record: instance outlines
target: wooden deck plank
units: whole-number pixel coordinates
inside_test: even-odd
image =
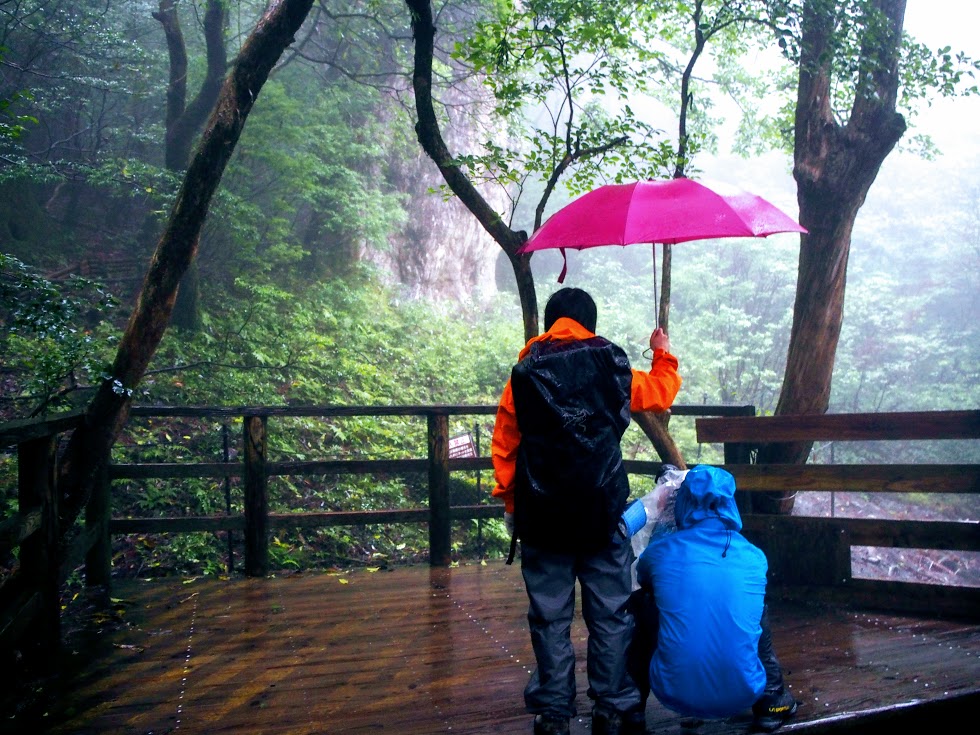
[[[126,582],[113,593],[129,601],[129,628],[112,633],[76,680],[60,711],[51,713],[44,723],[31,723],[30,731],[52,735],[155,733],[263,733],[289,735],[321,733],[530,733],[530,717],[523,710],[522,692],[534,663],[525,619],[527,604],[519,569],[497,562],[449,569],[414,567],[339,575],[320,573],[262,579]],[[884,615],[773,599],[770,612],[775,644],[788,684],[803,706],[784,732],[847,732],[848,723],[880,721],[887,710],[914,702],[937,702],[977,696],[980,679],[980,626],[957,621]],[[652,701],[648,707],[648,732],[683,735],[724,735],[747,732],[750,714],[694,725]],[[576,648],[579,716],[573,722],[573,735],[590,731],[584,652],[587,633],[578,615],[572,633]]]

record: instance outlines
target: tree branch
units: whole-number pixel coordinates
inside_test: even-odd
[[[516,252],[528,240],[525,231],[513,231],[488,203],[454,160],[443,138],[433,105],[432,92],[432,72],[435,32],[430,0],[406,0],[411,16],[415,47],[412,82],[415,93],[417,114],[416,133],[421,146],[435,163],[450,188],[507,255],[514,271],[522,307],[525,336],[528,340],[538,334],[538,311],[533,279],[530,269],[530,255]]]

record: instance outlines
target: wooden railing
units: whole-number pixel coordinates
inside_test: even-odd
[[[136,284],[142,276],[143,269],[135,256],[130,254],[117,254],[115,255],[89,256],[56,271],[47,273],[45,277],[49,280],[56,281],[64,280],[70,276],[75,275],[98,280],[107,284]]]
[[[503,517],[502,504],[450,506],[449,473],[493,470],[489,456],[470,458],[449,458],[449,420],[450,416],[495,415],[496,406],[424,406],[362,407],[273,407],[240,409],[134,407],[131,417],[242,419],[244,455],[242,462],[202,464],[117,464],[109,467],[108,480],[161,478],[242,477],[244,490],[244,514],[237,516],[119,519],[111,519],[107,527],[110,534],[191,532],[196,531],[242,531],[245,539],[245,574],[260,577],[268,572],[268,533],[275,529],[401,523],[427,523],[429,527],[429,556],[432,566],[450,565],[451,531],[453,521]],[[268,419],[291,417],[335,418],[336,417],[421,417],[427,420],[427,457],[418,459],[360,459],[275,462],[268,460]],[[429,499],[426,507],[406,509],[288,513],[269,513],[268,482],[269,477],[333,474],[383,474],[388,473],[426,473]],[[752,406],[704,406],[673,406],[673,416],[742,416],[755,414]],[[661,462],[629,461],[624,464],[631,473],[655,475]]]
[[[18,563],[13,571],[4,578],[0,590],[0,652],[6,652],[19,640],[30,636],[34,643],[32,653],[44,661],[58,647],[60,639],[60,588],[70,571],[93,545],[91,536],[84,534],[72,544],[65,544],[59,534],[58,497],[56,482],[56,450],[60,435],[77,427],[83,418],[80,412],[44,421],[15,421],[0,426],[0,447],[17,446],[18,486],[18,512],[0,522],[0,558],[7,560],[19,549]]]
[[[244,494],[244,514],[235,516],[117,519],[109,521],[108,531],[113,534],[212,531],[240,531],[245,534],[244,571],[249,576],[264,576],[269,568],[269,532],[277,529],[400,523],[429,523],[429,562],[437,567],[450,565],[452,521],[503,516],[501,505],[450,506],[449,473],[492,469],[489,457],[449,459],[449,416],[494,415],[496,406],[425,406],[363,407],[262,407],[243,409],[185,408],[133,408],[131,417],[161,417],[242,419],[243,451],[242,462],[181,464],[115,464],[109,468],[108,480],[163,478],[242,478]],[[355,459],[276,462],[268,460],[268,420],[289,417],[333,418],[335,417],[425,417],[427,424],[427,456],[419,459]],[[269,511],[268,482],[270,477],[334,474],[385,474],[390,473],[426,473],[428,480],[428,506],[385,510],[275,513]]]
[[[29,632],[42,653],[60,641],[59,592],[69,573],[84,563],[86,583],[108,587],[111,575],[111,535],[144,532],[240,531],[245,535],[244,572],[263,576],[269,569],[269,535],[275,529],[392,523],[428,523],[430,564],[449,565],[453,521],[501,516],[500,504],[452,506],[449,493],[450,472],[491,470],[490,457],[448,458],[450,416],[493,415],[494,406],[408,406],[404,407],[282,408],[187,408],[133,407],[131,417],[242,419],[243,455],[241,462],[178,464],[114,464],[85,509],[85,529],[70,541],[58,537],[58,494],[56,486],[56,450],[61,435],[80,425],[80,413],[43,421],[21,421],[0,425],[0,447],[18,446],[18,512],[0,523],[0,558],[19,548],[19,563],[0,585],[0,652],[8,649]],[[797,417],[754,417],[753,407],[674,406],[673,416],[718,417],[697,419],[698,441],[725,444],[725,467],[735,475],[740,493],[812,490],[857,490],[871,492],[980,492],[980,465],[755,465],[748,463],[753,446],[774,441],[980,438],[980,411]],[[768,553],[773,586],[810,597],[893,609],[975,616],[980,612],[980,589],[852,579],[850,572],[850,546],[857,545],[980,551],[980,523],[964,523],[744,515],[746,533]],[[427,423],[427,450],[425,458],[336,460],[271,462],[267,453],[269,420],[284,417],[356,417],[360,416],[423,416]],[[269,513],[268,479],[280,475],[407,473],[427,474],[428,505],[420,508],[343,512]],[[168,518],[110,519],[110,484],[116,480],[144,478],[203,478],[242,478],[244,505],[243,514]],[[626,461],[630,474],[656,474],[661,462]]]
[[[696,422],[698,442],[724,444],[725,468],[734,475],[739,493],[767,492],[792,493],[803,491],[890,493],[980,493],[980,464],[779,465],[750,463],[753,450],[764,444],[783,442],[980,439],[980,411],[956,411],[792,416],[700,418]],[[980,588],[855,578],[851,574],[852,546],[980,552],[980,523],[975,519],[963,522],[855,518],[755,515],[743,513],[744,533],[765,550],[769,560],[771,585],[782,595],[900,611],[980,617]]]
[[[269,570],[269,536],[276,529],[404,523],[428,523],[430,564],[450,565],[452,522],[461,520],[502,517],[502,505],[450,505],[449,473],[492,469],[490,457],[449,458],[449,422],[450,416],[495,415],[496,406],[424,406],[360,407],[253,407],[246,408],[132,407],[130,418],[219,419],[242,421],[243,455],[241,462],[144,464],[110,464],[84,510],[85,529],[71,540],[58,537],[58,494],[56,484],[56,450],[61,436],[82,424],[80,412],[48,420],[14,421],[0,426],[0,448],[17,445],[19,511],[0,523],[0,558],[8,558],[13,549],[20,548],[19,562],[0,587],[0,652],[25,637],[29,629],[42,655],[60,640],[59,590],[71,572],[83,564],[86,584],[110,589],[112,534],[235,531],[244,533],[244,573],[261,577]],[[268,460],[269,419],[292,417],[335,418],[401,416],[427,419],[427,452],[425,458],[333,460],[279,462]],[[279,513],[269,512],[268,479],[285,475],[318,475],[348,474],[426,473],[429,499],[426,507],[363,511]],[[241,478],[244,492],[243,514],[158,518],[110,518],[111,485],[114,481],[155,478]],[[675,406],[671,412],[677,416],[733,416],[754,414],[752,406]],[[661,462],[626,462],[628,471],[639,474],[656,474]]]

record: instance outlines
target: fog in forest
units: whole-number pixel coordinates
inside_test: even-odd
[[[289,55],[262,90],[205,222],[192,275],[179,294],[200,296],[197,304],[178,303],[174,320],[133,398],[135,403],[252,405],[493,404],[524,341],[515,277],[505,255],[458,199],[444,194],[443,179],[415,138],[405,7],[395,2],[377,24],[393,32],[355,44],[349,28],[325,23],[302,54]],[[0,3],[3,123],[12,125],[0,158],[0,246],[6,283],[28,284],[5,292],[0,408],[5,419],[81,406],[106,373],[184,170],[167,107],[168,56],[155,2],[83,4],[104,27],[88,36],[71,2],[48,3],[50,27],[33,28],[16,17],[20,4]],[[980,95],[923,104],[896,150],[888,155],[857,217],[850,248],[843,324],[834,369],[830,413],[976,409],[980,402]],[[685,381],[676,403],[748,405],[771,415],[779,398],[792,321],[800,238],[782,233],[765,239],[690,242],[674,246],[670,335]],[[654,324],[660,249],[635,245],[568,252],[565,283],[591,291],[599,304],[599,333],[620,343],[638,364]],[[799,212],[790,154],[769,152],[740,156],[729,151],[736,124],[731,117],[716,126],[717,149],[696,154],[690,176],[720,180],[759,194],[795,218]],[[497,145],[513,134],[487,114],[485,81],[476,76],[443,91],[447,143],[455,155],[477,158],[488,138]],[[815,445],[812,463],[980,463],[978,442]],[[934,49],[944,45],[978,59],[974,2],[966,0],[910,0],[905,31]],[[905,497],[878,503],[843,493],[799,499],[796,512],[980,519],[975,494],[925,504]],[[289,449],[298,453],[368,449],[394,455],[411,442],[399,430],[378,422],[352,429],[331,427]],[[189,103],[201,89],[206,65],[201,17],[187,15]],[[563,256],[553,251],[535,254],[532,263],[539,311],[556,288]],[[662,103],[628,98],[667,141],[677,134],[676,111]],[[240,3],[225,23],[227,50],[233,57],[261,4]],[[720,462],[720,448],[697,445],[691,420],[670,425],[692,461]],[[529,231],[541,181],[529,182],[512,224]],[[518,186],[479,186],[488,203],[505,213]],[[137,426],[126,441],[171,456],[151,427]],[[653,458],[649,443],[634,426],[625,443],[629,458]],[[473,2],[449,5],[444,26],[469,22]],[[75,295],[66,277],[84,267],[94,282]],[[572,196],[558,186],[546,215]],[[738,107],[720,98],[715,112],[735,116]],[[892,561],[870,552],[862,563],[890,566]],[[905,566],[926,576],[935,559]],[[404,489],[393,483],[381,490],[397,497]],[[367,488],[345,491],[363,503]],[[111,310],[104,289],[119,299]]]

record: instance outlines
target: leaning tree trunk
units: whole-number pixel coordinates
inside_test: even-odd
[[[505,249],[515,275],[519,297],[522,309],[525,341],[529,340],[539,333],[538,310],[535,287],[530,264],[531,254],[520,255]]]
[[[631,415],[633,419],[646,435],[663,462],[673,465],[679,469],[687,469],[687,465],[682,456],[679,449],[668,431],[669,413],[636,412]]]
[[[73,432],[59,468],[59,483],[66,495],[61,514],[61,530],[69,528],[85,503],[102,468],[107,464],[111,448],[128,417],[131,393],[141,380],[170,320],[178,285],[196,255],[197,243],[212,199],[253,105],[271,70],[309,13],[313,0],[274,0],[249,36],[221,90],[219,97],[186,173],[164,232],[153,256],[137,302],[121,341],[108,379],[103,382],[88,407],[83,425]]]
[[[846,275],[853,224],[881,165],[907,129],[904,118],[896,112],[899,52],[906,0],[876,0],[872,4],[886,21],[884,29],[866,21],[860,64],[866,81],[859,90],[846,125],[836,122],[831,107],[833,4],[822,0],[811,0],[804,6],[798,98],[795,123],[794,176],[797,181],[801,223],[809,232],[802,236],[793,324],[783,385],[775,414],[822,414],[828,409],[833,367],[842,323]],[[759,463],[806,463],[812,445],[808,443],[766,445],[759,453]],[[753,507],[760,512],[790,513],[794,497],[783,493],[753,494]]]
[[[528,240],[525,232],[512,230],[480,193],[454,159],[444,140],[435,111],[432,94],[432,77],[436,31],[430,0],[405,0],[410,12],[415,45],[412,82],[415,95],[417,117],[416,132],[420,145],[436,165],[450,189],[470,211],[506,254],[514,271],[524,317],[525,338],[530,339],[538,334],[538,310],[529,254],[518,255],[517,250]]]

